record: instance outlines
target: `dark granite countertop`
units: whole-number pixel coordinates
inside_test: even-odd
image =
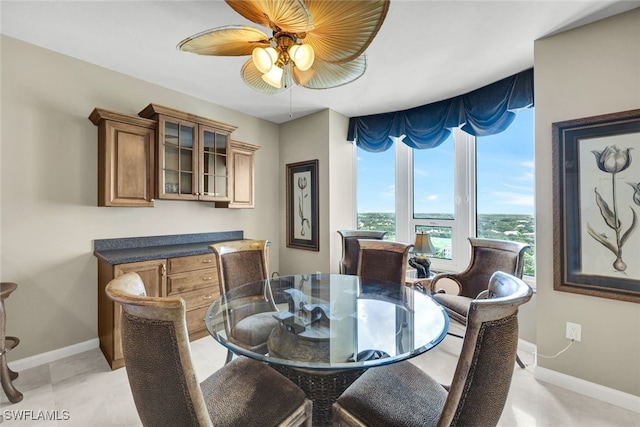
[[[173,235],[126,238],[108,239],[94,239],[94,256],[112,265],[160,259],[211,253],[208,245],[218,242],[244,239],[243,231],[231,231],[227,232],[219,232]]]

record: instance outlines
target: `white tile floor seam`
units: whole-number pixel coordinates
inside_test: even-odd
[[[125,368],[111,371],[100,350],[96,349],[23,371],[13,385],[25,395],[23,401],[17,404],[10,404],[2,392],[0,403],[0,415],[4,415],[3,426],[38,427],[76,427],[141,426],[129,387]],[[533,355],[520,351],[519,355],[525,364],[529,364],[525,370],[515,366],[513,379],[508,399],[499,423],[501,427],[559,426],[602,427],[640,427],[640,414],[581,395],[547,383],[537,381],[533,377]],[[443,383],[448,383],[452,377],[462,340],[448,336],[439,346],[423,355],[413,358],[412,362]],[[227,350],[208,336],[191,343],[192,359],[198,376],[201,381],[223,365]],[[29,410],[33,418],[51,416],[58,420],[15,420],[16,415],[23,415]]]

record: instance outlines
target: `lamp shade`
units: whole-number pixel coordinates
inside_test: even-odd
[[[306,44],[293,44],[289,49],[289,53],[290,57],[294,62],[296,67],[302,71],[308,70],[313,64],[315,57],[314,50],[310,45]]]
[[[267,73],[271,71],[274,65],[278,58],[278,54],[276,50],[270,47],[266,48],[256,47],[252,52],[252,57],[254,64],[258,70],[262,73]]]
[[[436,251],[430,239],[429,234],[425,233],[417,233],[416,236],[413,252],[415,253],[434,254]]]
[[[277,66],[273,66],[269,72],[262,75],[262,79],[270,85],[276,88],[281,88],[281,82],[283,74],[283,69]]]

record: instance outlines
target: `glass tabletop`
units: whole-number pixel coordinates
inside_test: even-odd
[[[404,285],[383,282],[352,275],[327,274],[285,276],[252,283],[233,289],[213,302],[205,315],[205,324],[212,337],[233,352],[272,364],[312,370],[361,369],[395,362],[413,357],[434,347],[445,337],[449,322],[447,314],[431,297]]]

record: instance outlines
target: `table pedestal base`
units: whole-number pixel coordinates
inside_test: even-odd
[[[270,365],[284,375],[300,387],[306,394],[309,399],[313,401],[313,426],[330,426],[332,423],[332,405],[347,388],[360,376],[365,372],[365,369],[342,370],[338,371],[304,370],[277,365]]]

